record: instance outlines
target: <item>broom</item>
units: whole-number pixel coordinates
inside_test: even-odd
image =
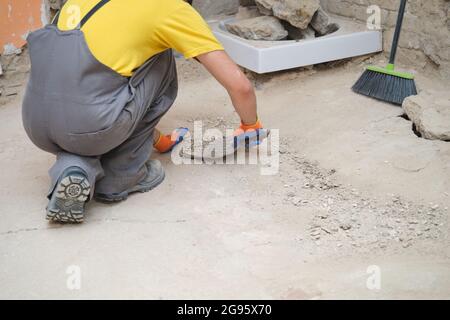
[[[389,62],[386,68],[374,66],[369,66],[352,88],[354,92],[380,100],[398,105],[402,105],[404,99],[412,95],[417,95],[417,91],[414,79],[414,75],[407,73],[395,71],[394,65],[405,11],[407,0],[401,0],[392,46]]]

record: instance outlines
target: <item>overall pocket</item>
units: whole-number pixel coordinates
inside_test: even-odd
[[[81,133],[67,133],[64,139],[58,143],[65,150],[72,153],[84,156],[99,156],[104,154],[119,146],[131,135],[133,126],[132,115],[130,111],[126,107],[111,126],[95,132]]]

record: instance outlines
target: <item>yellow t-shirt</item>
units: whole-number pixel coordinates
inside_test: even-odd
[[[172,48],[183,54],[188,59],[212,51],[223,50],[222,46],[214,36],[207,24],[194,8],[182,0],[111,0],[93,15],[82,28],[89,48],[93,55],[101,62],[124,76],[131,76],[134,70],[140,66],[151,57],[167,49]],[[61,11],[58,23],[59,30],[73,30],[79,22],[100,0],[68,0]]]

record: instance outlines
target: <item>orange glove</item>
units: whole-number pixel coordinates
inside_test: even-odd
[[[269,130],[264,130],[261,123],[258,119],[255,124],[248,125],[241,123],[240,127],[234,132],[234,145],[235,149],[239,148],[243,146],[248,147],[259,145],[267,136]]]
[[[173,133],[168,135],[164,135],[160,134],[159,138],[155,144],[154,142],[154,148],[160,153],[167,153],[171,151],[178,144],[182,142],[185,135],[187,134],[188,130],[187,128],[177,128]]]
[[[242,121],[239,128],[235,130],[234,135],[235,136],[237,136],[245,133],[249,131],[253,131],[264,128],[258,118],[258,120],[254,124],[250,125],[243,124]]]

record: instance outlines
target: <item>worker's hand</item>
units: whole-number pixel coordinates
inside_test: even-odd
[[[263,127],[260,121],[258,120],[253,124],[244,124],[242,121],[239,128],[235,130],[234,135],[234,136],[238,136],[250,131],[255,131],[263,128]]]
[[[189,131],[187,128],[178,128],[172,132],[172,134],[167,135],[163,135],[159,130],[155,129],[154,140],[154,148],[160,153],[167,153],[173,150],[174,147],[183,141],[184,137]]]
[[[253,124],[247,124],[241,123],[240,127],[234,131],[234,148],[237,149],[243,146],[248,147],[256,146],[260,144],[263,140],[267,138],[270,133],[270,131],[263,128],[262,123],[258,120]]]

